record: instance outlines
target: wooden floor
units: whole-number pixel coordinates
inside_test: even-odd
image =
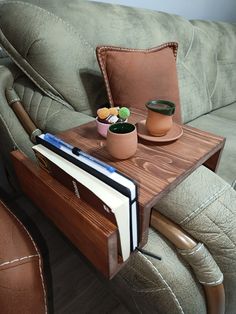
[[[32,203],[23,196],[18,196],[14,199],[7,197],[6,190],[1,187],[6,186],[4,177],[0,166],[0,196],[4,198],[7,205],[21,220],[30,232],[38,245],[44,260],[44,270],[47,280],[49,309],[49,313],[62,314],[104,313],[119,314],[126,314],[130,313],[126,308],[115,296],[108,287],[106,283],[106,279],[101,276],[66,238],[61,233]]]

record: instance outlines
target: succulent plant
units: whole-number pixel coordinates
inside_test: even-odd
[[[105,123],[109,123],[112,124],[118,122],[123,122],[127,120],[127,119],[130,115],[130,110],[126,107],[120,107],[122,108],[117,107],[113,107],[107,108],[108,107],[103,107],[99,109],[98,108],[97,113],[98,121]]]
[[[147,108],[155,112],[159,112],[158,113],[170,116],[174,114],[175,110],[175,104],[172,102],[165,100],[152,100],[148,102],[147,101],[146,106]]]
[[[109,116],[110,112],[108,108],[104,107],[102,108],[101,108],[97,110],[97,114],[100,119],[105,119]]]
[[[126,107],[121,107],[119,110],[119,114],[118,112],[119,118],[121,118],[122,120],[126,120],[130,115],[130,110]]]

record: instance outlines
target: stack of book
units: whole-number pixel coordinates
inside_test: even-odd
[[[36,140],[38,144],[33,146],[33,150],[39,162],[39,165],[61,183],[74,192],[75,196],[86,202],[112,222],[117,225],[118,229],[120,244],[120,251],[123,261],[127,260],[130,255],[130,252],[134,251],[138,244],[137,191],[137,185],[134,181],[107,164],[82,151],[78,148],[74,147],[51,134],[48,133],[38,136]]]

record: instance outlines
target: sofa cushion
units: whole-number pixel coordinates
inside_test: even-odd
[[[214,111],[210,114],[205,115],[189,123],[190,125],[210,132],[218,135],[226,137],[226,141],[221,158],[219,166],[217,173],[229,183],[231,184],[236,178],[236,165],[235,161],[236,151],[236,103],[231,105]]]
[[[212,111],[211,114],[212,115],[229,120],[236,123],[236,102],[235,102],[232,104],[219,109]]]
[[[154,314],[155,313],[169,313],[173,314],[186,313],[197,313],[206,314],[207,312],[204,294],[202,286],[196,280],[190,267],[176,252],[176,248],[160,234],[150,227],[149,232],[149,240],[144,249],[161,257],[161,261],[143,254],[139,252],[132,254],[127,263],[111,281],[110,284],[121,300],[125,303],[132,313]]]
[[[30,0],[23,1],[5,1],[0,4],[0,43],[19,67],[25,72],[29,78],[50,97],[66,105],[71,104],[76,110],[89,114],[95,114],[96,106],[106,101],[105,86],[101,76],[95,55],[95,47],[102,44],[143,49],[159,45],[165,42],[178,41],[181,46],[180,58],[184,58],[188,53],[192,38],[192,27],[190,23],[182,18],[161,13],[138,9],[86,1],[72,0],[69,7],[65,0],[61,1],[59,6],[57,0],[46,1]],[[185,100],[184,92],[182,101],[183,107],[198,99],[201,106],[197,107],[195,102],[194,107],[186,111],[185,118],[191,119],[209,110],[206,90],[199,92],[199,85],[193,82],[197,89],[192,98],[188,96]],[[188,82],[195,81],[195,76],[184,73],[183,79],[188,75]],[[88,16],[92,16],[91,23],[87,23]],[[99,32],[94,31],[99,25]],[[186,69],[181,66],[181,70]]]
[[[208,22],[203,24],[190,22],[181,17],[160,12],[87,1],[71,0],[69,6],[66,0],[61,0],[59,5],[58,0],[42,1],[35,0],[13,1],[0,1],[0,43],[11,56],[15,63],[50,97],[66,105],[71,104],[75,110],[88,114],[95,114],[96,106],[106,101],[105,86],[100,73],[95,54],[95,48],[99,45],[109,45],[144,49],[157,46],[164,42],[179,42],[177,65],[182,113],[183,122],[192,120],[210,111],[214,108],[222,105],[220,96],[235,70],[233,54],[236,44],[235,38],[236,26],[232,24]],[[225,46],[229,47],[230,53],[227,53],[227,61],[232,63],[232,69],[229,76],[221,76],[222,70],[217,76],[218,66],[217,60],[219,49],[221,60]],[[228,104],[236,96],[231,89],[229,98],[224,98],[224,104]],[[220,44],[216,46],[216,38],[220,38]]]
[[[156,99],[166,99],[176,104],[175,120],[181,123],[178,82],[175,59],[176,59],[178,43],[166,43],[157,47],[143,50],[138,49],[104,46],[96,47],[97,57],[105,82],[110,105],[128,106],[145,109],[145,105],[148,101]]]
[[[208,80],[207,78],[207,88],[209,92],[211,104],[213,110],[221,107],[226,106],[236,101],[236,93],[235,89],[236,83],[236,61],[235,57],[236,45],[236,23],[229,24],[231,23],[218,22],[210,23],[206,21],[196,20],[190,21],[194,25],[194,29],[198,29],[198,31],[208,35],[208,43],[206,42],[205,44],[212,43],[212,48],[216,51],[215,60],[215,74],[214,79]],[[207,64],[205,69],[206,74],[210,68]],[[211,85],[212,82],[215,85]]]

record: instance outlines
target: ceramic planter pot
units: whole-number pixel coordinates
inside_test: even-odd
[[[96,121],[97,129],[98,133],[105,138],[107,137],[107,133],[109,128],[111,125],[112,124],[100,122],[96,116]],[[124,122],[127,122],[128,121],[127,118]],[[123,122],[119,122],[122,123],[123,123]]]
[[[100,135],[106,138],[107,136],[107,132],[109,128],[110,124],[106,123],[103,123],[98,120],[98,118],[96,118],[97,130]]]
[[[175,104],[171,102],[164,100],[155,100],[148,102],[146,105],[148,112],[146,122],[146,127],[150,135],[155,136],[164,136],[171,128],[173,124],[173,122],[172,118],[175,111]]]
[[[107,139],[106,144],[107,150],[111,156],[117,159],[127,159],[133,156],[135,153],[137,149],[137,131],[135,125],[129,123],[123,122],[125,123],[117,123],[110,126],[107,133]]]

